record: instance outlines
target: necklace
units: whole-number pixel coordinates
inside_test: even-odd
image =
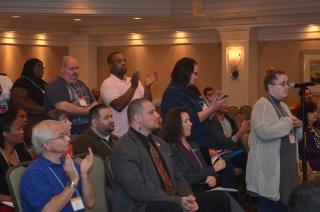
[[[43,89],[32,80],[29,78],[25,76],[20,77],[23,78],[27,80],[33,84],[35,87],[36,85],[36,89],[37,87],[44,95],[45,91],[44,89]]]
[[[317,128],[310,126],[309,125],[310,130],[313,134],[313,139],[315,144],[318,149],[320,149],[320,132]]]
[[[3,150],[0,148],[0,151],[6,162],[9,167],[11,167],[11,164],[10,164],[8,159]],[[14,150],[14,152],[18,162],[18,164],[20,164],[20,160],[17,154],[16,150]]]

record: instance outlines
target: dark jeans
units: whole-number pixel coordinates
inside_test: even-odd
[[[285,212],[287,211],[285,205],[280,201],[275,201],[268,199],[264,197],[259,196],[258,199],[259,204],[258,208],[258,212]]]

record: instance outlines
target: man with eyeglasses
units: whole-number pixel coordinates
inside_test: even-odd
[[[70,139],[69,135],[70,131],[65,125],[60,122],[52,120],[46,120],[34,125],[32,132],[32,141],[35,151],[40,155],[27,169],[22,177],[20,185],[20,194],[22,207],[24,212],[47,211],[61,211],[65,212],[78,211],[85,211],[85,207],[93,207],[95,200],[95,191],[90,179],[88,173],[93,163],[93,154],[90,148],[89,153],[82,161],[80,166],[71,159],[66,153],[69,147]]]
[[[285,205],[287,204],[289,196],[293,189],[298,184],[297,147],[297,142],[301,140],[302,136],[302,121],[292,115],[288,106],[281,101],[287,97],[289,89],[288,82],[288,77],[285,72],[281,70],[269,69],[264,81],[264,86],[266,93],[265,97],[260,98],[254,105],[251,116],[251,130],[249,138],[250,145],[249,149],[246,176],[247,189],[253,196],[258,196],[259,206],[258,212],[268,212],[273,211],[282,212],[286,211]]]
[[[131,78],[127,76],[127,65],[126,60],[123,54],[117,51],[110,54],[107,59],[107,62],[110,68],[110,76],[104,80],[100,88],[102,100],[103,100],[105,104],[110,106],[112,111],[113,117],[115,124],[115,129],[114,134],[119,137],[128,131],[129,127],[127,116],[127,107],[129,103],[135,99],[142,98],[146,98],[152,101],[151,89],[151,85],[157,80],[157,73],[155,72],[152,74],[146,76],[145,81],[145,89],[142,85],[140,81],[140,74],[138,71],[134,72]]]

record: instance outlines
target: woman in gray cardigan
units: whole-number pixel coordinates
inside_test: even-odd
[[[288,107],[285,103],[281,102],[288,94],[289,87],[287,74],[280,70],[269,69],[264,81],[264,87],[266,91],[266,96],[259,99],[254,105],[251,117],[251,131],[249,139],[250,144],[248,158],[246,176],[247,190],[258,197],[259,203],[259,212],[281,211],[285,211],[285,206],[292,189],[298,184],[297,155],[297,143],[302,137],[302,121],[292,115]]]

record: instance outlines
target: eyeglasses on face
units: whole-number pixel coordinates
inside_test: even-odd
[[[69,132],[65,132],[63,133],[62,133],[58,136],[54,138],[49,139],[46,141],[50,141],[62,139],[70,138],[70,133]]]
[[[283,81],[279,83],[270,83],[273,85],[278,85],[283,87],[288,86],[289,88],[290,83],[287,81]]]

